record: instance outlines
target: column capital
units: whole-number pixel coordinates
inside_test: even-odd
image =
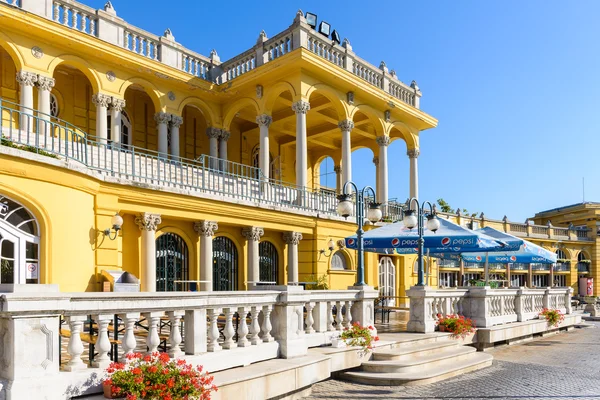
[[[373,160],[373,162],[376,166],[379,165],[379,157],[375,156],[374,155],[372,162]]]
[[[24,71],[25,70],[21,70],[16,73],[16,78],[17,82],[21,85],[28,86],[34,86],[38,79],[38,75],[32,72]]]
[[[247,240],[260,241],[260,239],[264,234],[264,229],[261,227],[246,227],[242,228],[242,236],[244,236]]]
[[[299,241],[303,239],[303,237],[302,233],[298,232],[284,232],[282,236],[285,243],[289,245],[298,245]]]
[[[420,154],[420,150],[417,148],[413,149],[408,149],[407,152],[407,156],[410,158],[418,158]]]
[[[97,107],[102,107],[107,108],[111,102],[112,101],[112,97],[105,94],[99,93],[97,93],[92,95],[92,101],[96,106]]]
[[[120,112],[126,107],[126,103],[125,99],[120,99],[112,97],[112,103],[111,101],[112,109],[114,109],[116,111]]]
[[[333,167],[335,173],[338,174],[342,171],[342,167],[339,165],[335,165],[334,168]]]
[[[171,121],[171,114],[164,112],[158,112],[154,115],[154,119],[157,123],[158,124],[166,124]]]
[[[298,101],[293,103],[292,106],[292,110],[297,114],[307,114],[307,113],[310,109],[310,103],[304,100],[300,100]]]
[[[208,127],[206,130],[206,134],[208,138],[219,138],[221,134],[221,129],[213,127]]]
[[[135,222],[141,230],[152,231],[156,231],[159,224],[162,222],[160,214],[146,213],[140,213],[135,218]]]
[[[388,147],[391,142],[391,140],[389,136],[385,135],[381,136],[378,136],[376,139],[377,144],[381,147]]]
[[[346,119],[341,121],[338,123],[338,127],[342,130],[340,131],[351,131],[354,127],[355,126],[353,121],[348,119]]]
[[[218,229],[218,223],[215,221],[202,220],[194,223],[194,229],[198,234],[200,236],[208,237],[212,237]]]
[[[256,121],[259,126],[260,127],[264,127],[262,126],[269,128],[272,123],[273,120],[271,116],[266,114],[262,114],[256,117]]]
[[[220,130],[220,133],[219,138],[224,141],[227,142],[229,140],[230,136],[231,135],[229,131],[225,130]]]
[[[171,115],[171,126],[177,128],[179,128],[183,123],[183,118],[180,116],[175,115]]]
[[[40,75],[38,75],[37,80],[37,86],[42,90],[47,91],[51,91],[52,89],[55,85],[55,79],[52,77],[48,77]]]

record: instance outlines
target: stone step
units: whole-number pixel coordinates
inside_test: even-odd
[[[431,353],[423,356],[421,352],[418,357],[411,357],[399,360],[369,361],[362,363],[361,368],[365,372],[388,373],[397,373],[422,371],[443,363],[449,360],[456,362],[469,358],[471,354],[476,352],[476,348],[468,346],[458,346],[454,347],[449,347],[441,348],[440,351]]]
[[[402,346],[390,349],[380,350],[375,350],[373,353],[373,360],[377,361],[394,360],[400,360],[413,359],[411,358],[426,356],[430,354],[438,353],[446,349],[453,349],[459,347],[458,343],[453,340],[443,340],[427,343],[420,343],[409,346]]]
[[[394,373],[381,373],[361,371],[350,371],[342,373],[338,377],[344,380],[364,384],[378,386],[412,386],[428,384],[487,367],[492,365],[493,357],[486,353],[479,352],[475,353],[470,353],[468,357],[459,361],[455,361],[451,359],[446,360],[426,369],[412,372]]]

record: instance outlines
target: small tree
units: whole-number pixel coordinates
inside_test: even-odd
[[[442,212],[450,213],[453,211],[451,206],[442,198],[441,198],[437,200],[438,205],[439,205]]]

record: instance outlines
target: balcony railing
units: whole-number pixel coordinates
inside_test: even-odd
[[[590,264],[588,263],[581,262],[577,263],[577,269],[579,273],[589,273],[590,271]]]
[[[533,263],[531,266],[532,271],[550,271],[550,265],[548,264],[544,264]]]
[[[570,271],[570,267],[572,265],[569,263],[556,263],[553,268],[555,272],[566,272]]]
[[[529,268],[529,266],[528,264],[520,263],[512,263],[508,265],[510,265],[510,269],[513,270],[526,270],[526,272]]]

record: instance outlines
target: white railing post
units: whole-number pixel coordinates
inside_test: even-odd
[[[544,290],[543,305],[544,308],[549,309],[551,308],[551,296],[550,289],[548,288]]]
[[[372,287],[368,286],[359,286],[357,287],[353,286],[348,288],[350,290],[360,290],[357,294],[356,301],[352,302],[351,308],[351,314],[349,314],[350,322],[358,322],[364,326],[374,326],[374,302],[380,293]]]
[[[210,352],[214,352],[222,350],[221,346],[218,342],[219,336],[220,336],[218,328],[218,318],[220,313],[220,309],[208,309],[208,316],[210,323],[208,334],[208,338],[207,351]]]
[[[250,336],[250,341],[251,345],[259,345],[262,341],[260,338],[260,325],[259,320],[260,312],[260,308],[256,306],[252,306],[250,311],[251,319],[251,323],[249,328]]]
[[[119,315],[123,319],[125,332],[123,338],[122,343],[122,347],[125,355],[132,353],[136,350],[137,345],[137,341],[134,332],[135,327],[135,323],[139,320],[140,316],[140,312],[135,312],[131,313],[127,313]],[[117,329],[117,327],[114,328]]]
[[[281,292],[278,302],[274,306],[272,315],[273,329],[273,333],[280,346],[280,356],[283,358],[288,358],[306,355],[308,348],[304,333],[303,320],[303,309],[305,304],[309,301],[308,294],[304,293],[302,287],[289,286],[286,291]]]
[[[94,359],[92,366],[96,368],[104,368],[108,366],[111,362],[110,358],[108,354],[111,350],[111,345],[108,334],[108,327],[109,323],[113,320],[113,315],[109,314],[101,314],[99,315],[95,315],[94,318],[98,326],[98,338],[96,342],[95,348],[98,352],[98,355]]]
[[[223,330],[224,340],[222,345],[223,349],[232,349],[237,347],[237,346],[233,339],[235,332],[233,325],[233,317],[235,312],[235,308],[224,308],[223,313],[225,317],[225,326]]]
[[[320,302],[316,302],[314,308],[312,312],[314,322],[313,325],[314,331],[319,332],[324,332],[328,331],[328,324],[329,320],[328,313],[328,302],[322,301],[318,301]]]
[[[569,287],[570,288],[567,288],[565,295],[565,306],[566,310],[565,313],[568,314],[572,314],[573,312],[572,305],[571,301],[572,301],[573,288]]]
[[[86,369],[87,365],[82,361],[81,356],[84,351],[84,347],[80,335],[82,333],[84,321],[88,320],[86,316],[72,316],[67,318],[70,330],[70,336],[67,351],[70,357],[69,363],[65,366],[65,370],[70,372],[80,370]]]
[[[146,318],[146,320],[148,327],[148,331],[147,335],[146,342],[148,349],[148,353],[152,353],[157,351],[160,344],[160,339],[158,329],[160,318],[165,314],[162,312],[149,312],[141,314]]]
[[[238,339],[237,340],[237,347],[247,347],[251,345],[251,343],[247,337],[249,330],[247,324],[246,319],[248,312],[248,307],[238,307],[239,322],[237,332]]]
[[[207,313],[205,309],[197,309],[195,310],[187,310],[184,317],[185,323],[184,327],[185,333],[185,355],[198,355],[207,352]]]
[[[307,334],[311,334],[315,332],[315,330],[313,326],[314,324],[313,311],[315,307],[315,303],[313,302],[307,302],[305,306],[306,310],[306,327],[305,331]]]
[[[169,339],[170,349],[168,353],[171,358],[177,358],[182,357],[183,353],[180,347],[182,341],[182,337],[180,328],[180,324],[181,318],[184,314],[185,311],[177,310],[175,311],[170,311],[167,313],[169,318],[170,325],[170,332]]]
[[[52,1],[48,0],[21,0],[21,8],[26,11],[52,20],[53,11],[52,6],[53,6]]]
[[[411,332],[430,333],[435,331],[436,321],[432,315],[434,295],[436,291],[430,288],[423,286],[424,287],[413,286],[406,292],[410,300],[410,312],[409,321],[407,325],[407,330]]]
[[[261,327],[261,338],[264,343],[272,342],[275,340],[271,333],[272,329],[271,316],[273,310],[273,306],[269,305],[265,305],[262,309],[263,313],[263,321]]]

